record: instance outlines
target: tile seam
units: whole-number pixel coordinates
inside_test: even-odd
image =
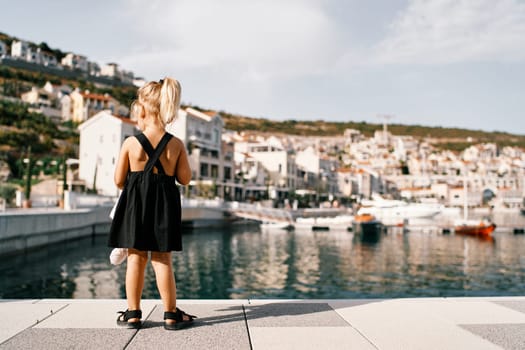
[[[33,323],[27,327],[20,331],[16,333],[1,343],[0,344],[1,345],[5,344],[12,339],[18,335],[34,327],[34,326],[39,324],[47,319],[61,311],[69,306],[71,304],[65,304],[54,312],[51,309],[51,313],[40,320],[37,319],[35,323]]]
[[[253,346],[249,328],[248,321],[245,309],[244,304],[242,304],[242,309],[245,322],[246,330],[247,332],[250,349],[251,350],[253,350]]]

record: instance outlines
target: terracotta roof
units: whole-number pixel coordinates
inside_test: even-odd
[[[111,96],[107,95],[88,93],[80,92],[80,93],[84,98],[89,99],[96,100],[109,101],[111,100]]]
[[[212,111],[204,111],[206,112],[201,112],[211,117],[215,116],[217,113],[218,112]]]

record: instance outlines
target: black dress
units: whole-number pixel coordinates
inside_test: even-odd
[[[172,134],[166,133],[162,138],[155,150],[143,133],[135,136],[141,144],[148,156],[148,160],[143,171],[128,172],[126,182],[116,208],[110,231],[108,247],[132,248],[144,251],[152,251],[165,252],[182,250],[181,227],[181,203],[180,194],[175,181],[175,176],[166,175],[159,159],[165,147],[171,138]],[[157,168],[158,173],[153,172],[153,167]]]

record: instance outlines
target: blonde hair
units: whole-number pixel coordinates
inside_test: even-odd
[[[150,82],[140,88],[137,92],[137,100],[132,103],[131,108],[131,112],[132,118],[136,118],[138,104],[142,105],[147,113],[156,116],[161,124],[165,126],[174,120],[177,116],[180,105],[181,87],[180,83],[177,80],[167,77],[156,82],[156,81]]]

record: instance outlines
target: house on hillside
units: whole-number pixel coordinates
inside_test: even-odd
[[[30,60],[31,56],[31,49],[28,42],[24,41],[13,41],[11,45],[11,56],[14,58],[25,60],[25,61]]]
[[[100,76],[108,77],[109,78],[119,80],[129,84],[133,84],[134,80],[134,75],[132,71],[122,70],[117,63],[109,63],[105,65],[100,69]]]
[[[111,78],[118,78],[120,74],[119,68],[117,63],[109,63],[103,66],[102,67],[100,73],[101,76],[105,76]]]
[[[63,57],[61,61],[61,65],[65,67],[69,67],[70,69],[84,71],[82,72],[87,72],[88,70],[88,62],[87,57],[82,55],[71,53],[67,53],[65,57]]]
[[[5,43],[2,41],[0,41],[0,57],[6,56],[7,54],[7,47],[6,43]]]
[[[67,86],[54,86],[48,81],[42,88],[35,86],[32,87],[30,91],[21,94],[21,100],[29,104],[29,111],[42,114],[56,122],[60,122],[62,119],[61,107],[60,102],[63,95],[67,93]]]
[[[107,110],[103,110],[83,123],[79,125],[80,136],[79,155],[79,178],[85,182],[86,188],[90,189],[94,189],[100,194],[114,196],[118,195],[118,190],[114,183],[114,171],[122,143],[127,137],[135,135],[139,133],[136,123],[127,118],[117,117]]]
[[[117,100],[108,94],[98,94],[92,93],[88,90],[82,91],[76,89],[70,94],[69,99],[62,100],[63,108],[63,118],[66,120],[72,120],[76,122],[81,122],[85,121],[102,110],[108,110],[113,114],[123,116],[127,116],[129,113],[129,109],[125,106],[121,105]],[[70,116],[68,119],[68,111]]]
[[[97,63],[92,61],[88,61],[88,74],[94,76],[100,76],[101,70],[100,65]]]
[[[43,51],[39,48],[37,48],[35,57],[34,58],[34,63],[40,64],[47,67],[57,67],[58,63],[58,62],[54,54],[51,53],[46,51]]]
[[[22,101],[31,105],[35,107],[45,106],[50,107],[54,104],[56,99],[56,95],[46,89],[37,87],[38,86],[33,86],[29,92],[22,93],[20,97]]]

